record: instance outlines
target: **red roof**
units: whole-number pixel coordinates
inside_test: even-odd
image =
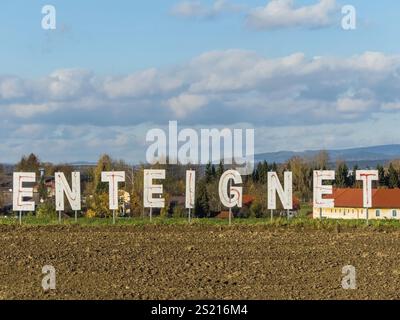
[[[324,198],[329,199],[335,199],[335,207],[350,208],[363,208],[363,189],[338,189],[333,189],[333,195],[325,195]],[[372,189],[372,204],[373,208],[385,208],[389,209],[396,208],[400,208],[400,189]]]
[[[243,205],[251,205],[252,203],[255,199],[253,196],[249,195],[243,195],[242,202]]]

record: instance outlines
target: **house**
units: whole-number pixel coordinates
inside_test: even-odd
[[[44,183],[47,190],[48,197],[52,198],[55,197],[55,180],[54,176],[44,177]],[[40,184],[38,181],[33,187],[33,192],[35,193],[39,193],[40,185]]]
[[[342,219],[367,219],[367,209],[363,207],[363,189],[345,189],[339,188],[337,189],[333,189],[333,194],[323,197],[327,199],[334,199],[335,203],[335,208],[313,208],[313,218],[320,218],[321,214],[323,218]],[[400,189],[372,189],[372,208],[368,208],[368,219],[400,219]]]

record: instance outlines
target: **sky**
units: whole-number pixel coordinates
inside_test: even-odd
[[[160,1],[102,0],[70,1],[2,0],[0,6],[0,155],[0,162],[14,163],[24,154],[35,152],[42,160],[55,162],[94,161],[104,153],[136,163],[145,159],[147,144],[145,140],[146,132],[153,128],[166,128],[169,121],[177,120],[180,128],[255,128],[255,149],[257,153],[285,150],[335,149],[398,143],[400,112],[400,85],[399,22],[400,2],[392,0],[302,0],[224,0]],[[56,10],[56,30],[42,29],[42,8],[52,4]],[[352,5],[356,10],[356,30],[342,29],[343,5]]]

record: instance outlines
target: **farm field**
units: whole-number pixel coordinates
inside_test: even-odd
[[[315,228],[236,224],[232,227],[209,223],[186,225],[182,224],[154,224],[105,226],[56,225],[42,226],[26,225],[21,227],[14,224],[0,224],[0,299],[6,299],[400,299],[400,228]],[[342,268],[346,265],[355,265],[357,273],[357,290],[345,290],[341,288]],[[53,265],[57,271],[55,291],[44,292],[41,285],[43,265]]]

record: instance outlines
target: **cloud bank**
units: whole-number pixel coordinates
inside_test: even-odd
[[[336,9],[336,5],[335,0],[321,0],[315,4],[301,7],[296,7],[293,0],[271,0],[266,6],[256,8],[251,10],[247,17],[247,24],[251,27],[264,30],[295,27],[314,28],[320,28],[328,26],[333,23],[333,15]]]
[[[150,127],[166,125],[169,120],[178,120],[181,126],[236,126],[241,123],[261,131],[279,132],[283,137],[296,128],[296,141],[284,142],[279,138],[259,142],[260,151],[277,150],[289,146],[310,148],[317,147],[317,142],[307,136],[309,132],[320,132],[328,147],[342,147],[345,141],[340,138],[345,127],[353,132],[354,140],[348,140],[349,145],[358,144],[365,137],[357,136],[354,131],[367,121],[389,118],[393,119],[400,107],[400,56],[369,52],[347,58],[327,57],[307,57],[302,53],[271,59],[250,51],[236,50],[206,52],[183,64],[164,69],[154,68],[121,76],[100,76],[88,70],[72,69],[61,69],[39,78],[29,79],[16,76],[0,75],[0,113],[2,124],[0,135],[3,142],[0,151],[11,160],[32,149],[42,152],[49,149],[48,144],[53,143],[54,158],[61,159],[75,146],[79,151],[68,156],[77,160],[93,159],[103,152],[113,152],[122,157],[135,157],[144,156],[144,133]],[[338,128],[334,138],[327,128]],[[381,142],[388,140],[382,135]],[[372,133],[367,131],[366,135],[371,137]]]
[[[230,13],[239,12],[243,10],[244,6],[231,3],[226,0],[215,0],[212,5],[208,6],[199,1],[193,0],[195,1],[184,1],[177,4],[172,8],[171,13],[176,16],[184,18],[194,18],[207,19],[219,17],[225,13]]]
[[[231,13],[242,13],[246,15],[245,24],[252,29],[257,30],[268,30],[292,28],[303,28],[310,29],[327,27],[334,24],[334,17],[335,13],[339,12],[335,0],[319,0],[314,4],[302,6],[297,6],[294,0],[271,0],[267,2],[265,6],[250,8],[246,5],[235,4],[226,0],[215,0],[211,5],[207,5],[200,1],[192,0],[194,1],[185,1],[177,3],[171,10],[172,14],[178,17],[185,18],[207,19],[220,17],[224,14]]]

